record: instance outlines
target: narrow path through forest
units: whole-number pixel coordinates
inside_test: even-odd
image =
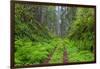
[[[54,52],[53,52],[49,54],[47,59],[42,63],[44,64],[48,64],[51,59],[51,58],[53,55],[55,51],[57,47],[56,46],[53,50]]]
[[[56,50],[58,48],[56,47],[52,50],[55,51],[49,54],[47,59],[42,63],[44,64],[49,64],[49,62],[54,54]],[[67,55],[67,51],[65,45],[64,47],[63,54],[63,58],[61,59],[63,59],[62,63],[67,63],[68,62]]]

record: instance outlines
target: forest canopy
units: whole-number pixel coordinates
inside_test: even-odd
[[[16,3],[15,6],[15,34],[14,32],[15,38],[15,65],[35,64],[40,64],[47,63],[45,64],[60,63],[65,63],[82,62],[87,62],[94,61],[95,59],[94,55],[95,47],[95,9],[93,8],[79,7],[61,6],[43,5],[28,4],[24,4]]]

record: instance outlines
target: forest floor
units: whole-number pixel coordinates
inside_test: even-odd
[[[19,41],[15,42],[20,46],[16,47],[16,48],[20,47],[19,50],[18,48],[15,56],[16,58],[16,63],[17,65],[24,64],[55,64],[64,63],[64,64],[76,62],[85,62],[94,61],[94,53],[90,52],[92,51],[86,50],[80,50],[78,47],[78,45],[79,41],[75,42],[77,41],[68,40],[68,39],[63,40],[65,39],[55,38],[57,39],[54,39],[47,43],[45,42],[37,42],[33,44],[33,42],[27,41],[25,42],[24,40],[24,42]],[[25,44],[22,45],[22,42],[23,43]],[[20,42],[20,44],[18,43]],[[21,45],[23,46],[21,47]],[[21,61],[20,59],[21,57]]]
[[[76,62],[84,62],[93,61],[94,59],[94,54],[88,50],[79,50],[75,43],[79,44],[77,42],[73,41],[67,41],[69,40],[63,41],[63,39],[60,43],[59,41],[58,47],[57,45],[56,49],[54,49],[53,53],[50,53],[47,59],[45,59],[47,60],[43,62],[46,64],[53,63],[64,63],[64,64]]]
[[[56,48],[53,50],[54,52],[49,54],[47,59],[42,63],[44,64],[49,64],[49,62],[53,59],[51,59],[55,52]],[[68,62],[67,57],[67,52],[65,47],[64,46],[63,56],[64,57],[60,59],[63,59],[63,63],[67,63]]]

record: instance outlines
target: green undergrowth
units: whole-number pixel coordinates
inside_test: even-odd
[[[94,61],[94,57],[93,53],[92,53],[88,51],[79,51],[81,52],[76,52],[72,54],[70,54],[68,58],[69,58],[69,62],[85,62]]]
[[[50,61],[49,62],[50,64],[55,63],[63,63],[63,56],[64,48],[65,46],[67,53],[67,57],[65,58],[67,58],[69,63],[76,62],[83,62],[94,61],[94,55],[92,50],[91,52],[91,43],[93,42],[89,41],[87,41],[83,40],[85,41],[80,40],[74,41],[76,40],[63,39],[59,38],[55,38],[53,39],[47,41],[49,42],[33,42],[29,40],[23,40],[25,39],[17,40],[15,42],[15,64],[17,65],[34,64],[38,64],[42,63],[47,59],[49,54],[52,53],[53,53],[53,54]]]
[[[94,54],[92,50],[91,52],[91,43],[92,45],[91,41],[77,41],[71,40],[67,40],[66,44],[67,42],[66,49],[68,54],[67,55],[69,56],[65,57],[69,59],[68,60],[69,63],[72,62],[70,63],[75,62],[85,62],[94,61]],[[88,43],[89,43],[89,44],[88,45]]]
[[[50,59],[49,63],[62,63],[63,61],[63,55],[64,47],[62,43],[60,43],[56,49],[52,57],[51,56],[51,61]]]
[[[21,40],[16,40],[15,43],[15,64],[17,65],[19,65],[24,64],[22,65],[27,64],[38,64],[43,63],[45,59],[47,59],[49,54],[52,53],[54,53],[54,49],[59,45],[59,42],[61,45],[62,40],[59,38],[55,38],[53,39],[47,41],[49,42],[43,42],[45,41],[41,42],[43,41],[39,42],[33,42],[29,40],[19,39]]]

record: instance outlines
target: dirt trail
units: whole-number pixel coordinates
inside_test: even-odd
[[[65,46],[64,48],[63,59],[63,63],[67,63],[68,62],[67,57],[67,52]]]
[[[56,49],[56,46],[53,50],[54,52],[49,54],[47,59],[42,63],[44,64],[48,64],[52,57]]]
[[[65,47],[64,46],[63,56],[62,60],[63,58],[63,63],[68,63],[67,56],[67,51]],[[55,47],[53,51],[54,51],[54,52],[49,54],[47,59],[42,63],[44,64],[48,64],[51,59],[56,49]]]

